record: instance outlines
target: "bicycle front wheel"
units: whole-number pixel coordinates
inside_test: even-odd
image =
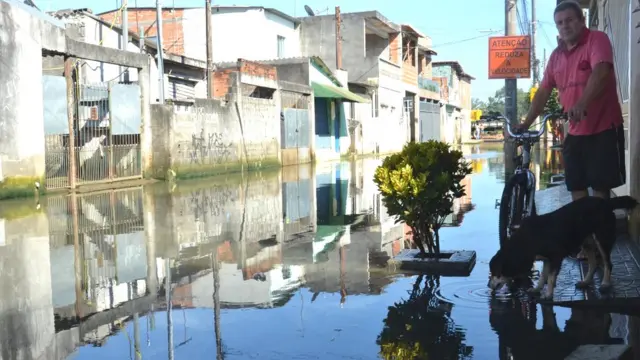
[[[499,213],[499,235],[500,247],[502,248],[510,238],[515,227],[519,225],[524,215],[526,199],[526,187],[522,182],[522,174],[516,174],[507,181],[504,188],[500,202]]]

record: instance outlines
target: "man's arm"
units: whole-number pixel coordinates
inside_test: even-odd
[[[593,69],[586,86],[581,97],[578,101],[578,104],[582,104],[583,108],[587,106],[600,95],[605,87],[603,85],[613,69],[613,64],[605,62],[599,62]]]
[[[542,87],[542,86],[538,88],[535,94],[524,122],[522,126],[526,129],[530,127],[533,122],[544,110],[544,108],[552,93],[552,88]]]
[[[587,106],[601,94],[604,88],[602,85],[613,70],[613,51],[611,43],[608,37],[604,32],[594,31],[591,34],[589,60],[592,71],[582,95],[578,102],[583,107]]]
[[[523,123],[521,128],[528,129],[538,116],[540,116],[544,110],[544,108],[552,93],[552,90],[556,87],[556,83],[554,73],[554,68],[556,60],[556,52],[554,51],[551,56],[547,65],[544,71],[543,78],[538,89],[535,94],[530,106],[529,110]]]

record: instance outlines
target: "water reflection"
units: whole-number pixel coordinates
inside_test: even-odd
[[[468,195],[456,201],[441,237],[448,248],[470,248],[478,250],[478,263],[470,279],[395,276],[385,269],[386,260],[411,244],[405,238],[406,229],[387,214],[373,182],[373,174],[380,159],[287,168],[276,171],[151,186],[97,193],[47,197],[38,211],[11,213],[3,210],[15,205],[2,204],[0,224],[0,355],[2,359],[65,359],[72,355],[79,359],[147,359],[198,358],[237,359],[339,358],[372,359],[411,345],[435,358],[495,358],[510,334],[493,335],[490,324],[500,328],[492,310],[491,324],[487,323],[486,263],[497,247],[495,217],[494,201],[501,190],[504,168],[501,149],[490,146],[463,147],[475,171],[464,180]],[[540,173],[560,171],[558,161],[552,157],[538,157]],[[415,322],[413,330],[399,329],[400,318]],[[21,200],[17,207],[31,206],[28,200]],[[549,170],[545,162],[558,164]],[[403,333],[404,342],[394,338]]]
[[[465,330],[457,327],[451,318],[452,304],[440,300],[436,295],[436,290],[439,286],[439,277],[418,275],[408,298],[400,301],[389,307],[387,316],[384,320],[384,326],[377,342],[380,347],[380,353],[383,359],[470,359],[474,349],[465,344]]]
[[[500,359],[563,359],[573,352],[579,345],[592,344],[619,344],[624,343],[624,338],[613,337],[610,333],[613,324],[612,314],[586,309],[569,309],[570,315],[561,328],[558,323],[555,310],[551,305],[540,305],[516,298],[508,301],[502,301],[492,300],[490,306],[491,310],[490,319],[491,326],[498,336]],[[619,314],[615,320],[622,320]]]

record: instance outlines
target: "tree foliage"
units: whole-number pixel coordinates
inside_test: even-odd
[[[544,110],[544,114],[555,113],[559,113],[562,111],[562,107],[559,101],[558,91],[554,88],[552,91],[551,95],[545,106]],[[531,99],[530,95],[527,99]],[[529,104],[530,106],[530,102],[529,100]]]
[[[432,140],[422,143],[407,143],[401,152],[387,157],[376,170],[374,180],[383,197],[383,201],[389,215],[396,216],[396,222],[404,222],[412,229],[414,241],[420,250],[422,255],[426,256],[425,245],[430,253],[439,254],[440,248],[439,231],[446,217],[452,213],[453,201],[465,195],[465,190],[461,182],[471,172],[471,168],[460,151],[452,149],[447,143]]]
[[[435,293],[439,284],[438,278],[427,276],[422,287],[424,275],[418,276],[408,299],[396,303],[390,307],[381,332],[376,342],[380,347],[380,354],[383,359],[388,360],[435,359],[450,360],[467,359],[472,357],[473,348],[465,344],[465,334],[460,328],[456,327],[449,315],[452,305],[439,300]]]
[[[494,96],[490,96],[486,102],[477,98],[472,98],[472,108],[482,110],[484,114],[495,113],[504,114],[505,102],[505,90],[504,87],[497,90]],[[518,120],[526,116],[531,104],[530,98],[531,90],[527,91],[518,88],[517,101],[517,112]],[[558,113],[561,109],[561,105],[559,104],[558,93],[555,88],[552,92],[551,96],[545,107],[544,113]]]

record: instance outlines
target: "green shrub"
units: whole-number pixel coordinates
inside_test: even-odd
[[[382,165],[376,169],[374,180],[383,197],[383,201],[389,215],[396,216],[396,222],[404,222],[412,229],[414,242],[421,251],[421,255],[426,256],[425,245],[429,253],[439,254],[440,250],[439,231],[446,217],[452,213],[453,201],[465,195],[465,190],[461,182],[471,172],[471,168],[460,151],[452,149],[445,143],[431,140],[423,143],[407,143],[401,152],[385,158]]]

